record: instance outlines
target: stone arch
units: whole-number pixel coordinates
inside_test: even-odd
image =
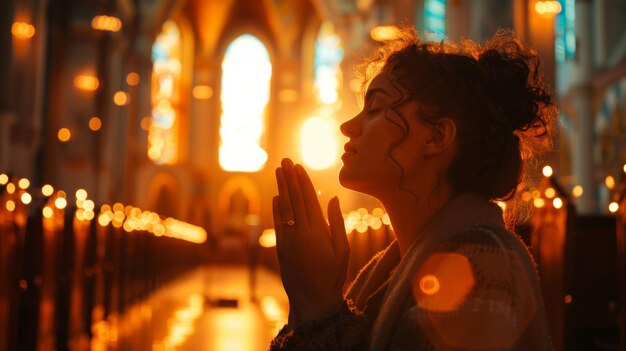
[[[247,177],[239,175],[232,177],[226,181],[219,191],[218,198],[218,213],[221,219],[227,214],[231,205],[230,201],[232,196],[237,193],[239,193],[247,199],[248,203],[248,214],[252,214],[259,215],[261,211],[261,195],[255,184]]]
[[[181,193],[181,187],[177,178],[172,173],[160,171],[152,179],[148,188],[149,197],[148,202],[149,209],[154,211],[161,215],[180,218],[180,204],[181,204],[179,196]]]

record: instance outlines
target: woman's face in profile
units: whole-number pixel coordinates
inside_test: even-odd
[[[343,166],[340,171],[339,178],[341,184],[347,188],[377,197],[382,195],[390,188],[397,189],[403,173],[405,178],[407,170],[415,168],[414,162],[419,151],[419,141],[424,139],[428,130],[425,123],[417,117],[417,103],[407,99],[407,92],[397,83],[393,83],[387,73],[383,71],[373,79],[369,86],[365,97],[364,106],[361,112],[341,126],[342,133],[350,139],[344,146],[345,151],[342,156]],[[404,137],[403,129],[408,133]]]

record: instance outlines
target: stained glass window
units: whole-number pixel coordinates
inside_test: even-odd
[[[571,59],[575,56],[576,46],[575,19],[575,0],[559,0],[561,7],[561,12],[556,15],[555,20],[555,50],[556,60],[560,62]]]
[[[342,104],[339,97],[342,78],[342,74],[340,65],[343,58],[343,51],[339,36],[335,33],[333,25],[328,22],[324,22],[319,30],[315,44],[314,61],[314,94],[318,105],[311,117],[306,120],[301,129],[301,151],[303,159],[306,165],[313,169],[320,170],[329,168],[337,162],[337,140],[336,135],[337,127],[334,118],[335,113]],[[320,140],[325,140],[321,144]]]
[[[429,32],[435,35],[438,40],[445,38],[446,34],[446,0],[425,0],[424,5],[424,18],[423,29],[425,32]]]
[[[181,54],[182,56],[180,31],[175,22],[170,20],[163,24],[162,31],[157,37],[152,49],[152,58],[153,64],[151,109],[152,121],[148,130],[148,157],[158,164],[175,164],[178,159],[178,118],[180,109]]]

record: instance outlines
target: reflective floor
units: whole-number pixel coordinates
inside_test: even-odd
[[[287,320],[287,300],[278,275],[263,268],[257,268],[255,276],[251,275],[247,266],[204,266],[188,273],[159,290],[146,300],[130,308],[122,315],[94,325],[95,338],[91,341],[91,350],[150,350],[154,351],[177,350],[207,351],[211,350],[230,351],[266,350],[272,338]]]

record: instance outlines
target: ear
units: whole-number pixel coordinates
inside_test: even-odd
[[[431,124],[430,134],[426,140],[424,150],[424,154],[428,156],[432,156],[451,149],[456,139],[456,126],[453,120],[449,118],[442,118]]]

